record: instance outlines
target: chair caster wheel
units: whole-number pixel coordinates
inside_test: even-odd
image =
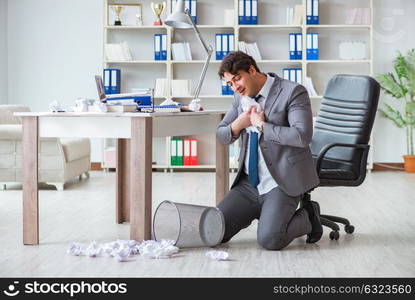
[[[344,228],[345,232],[349,234],[352,234],[353,233],[355,229],[353,225],[346,225]]]
[[[331,231],[329,235],[330,240],[338,240],[339,238],[339,232],[337,231]]]

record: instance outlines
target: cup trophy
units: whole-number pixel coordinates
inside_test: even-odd
[[[112,8],[116,15],[114,23],[115,26],[121,26],[122,24],[120,17],[120,15],[123,9],[123,7],[119,5],[114,5],[116,6],[112,6]]]
[[[163,11],[166,6],[166,2],[160,3],[156,3],[155,5],[152,1],[151,4],[151,6],[152,10],[156,16],[158,18],[154,21],[153,25],[155,26],[159,26],[163,25],[163,23],[160,17]]]

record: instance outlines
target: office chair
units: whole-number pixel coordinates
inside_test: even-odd
[[[365,180],[367,165],[367,159],[370,145],[368,145],[377,109],[380,90],[379,82],[368,76],[346,75],[335,75],[329,80],[315,123],[313,137],[311,143],[311,150],[320,182],[319,186],[335,187],[340,186],[358,186]],[[346,218],[321,214],[322,225],[332,229],[329,236],[331,240],[338,240],[340,227],[335,223],[345,224],[345,232],[349,234],[354,233],[354,227]],[[303,203],[311,200],[310,190],[303,196]]]

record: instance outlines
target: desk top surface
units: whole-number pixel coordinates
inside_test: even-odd
[[[50,112],[18,112],[14,113],[15,116],[24,117],[155,117],[178,116],[184,116],[207,115],[219,115],[227,113],[225,110],[204,110],[206,111],[190,112],[165,112],[143,113],[139,112],[133,113],[127,113],[109,112],[105,113],[91,112],[56,112],[58,113]]]

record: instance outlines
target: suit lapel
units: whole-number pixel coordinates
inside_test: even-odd
[[[267,98],[265,102],[265,106],[264,113],[265,111],[265,115],[267,118],[270,112],[270,111],[277,99],[282,90],[281,83],[281,79],[277,76],[275,76],[275,79]]]

